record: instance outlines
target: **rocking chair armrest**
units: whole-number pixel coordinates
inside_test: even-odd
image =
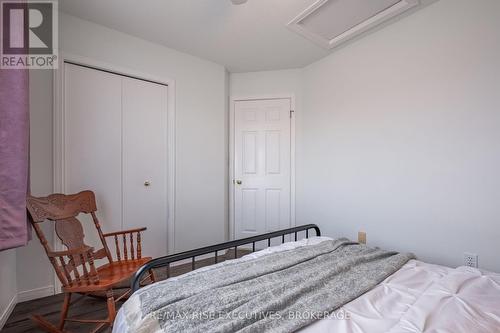
[[[141,232],[142,232],[148,229],[145,227],[139,228],[120,231],[108,233],[103,235],[105,238],[109,237],[113,237],[114,239],[116,253],[116,257],[117,261],[128,260],[141,259],[142,255]]]
[[[109,237],[113,236],[126,234],[142,232],[148,229],[145,227],[142,228],[140,228],[125,230],[119,231],[107,233],[103,234],[104,237]]]
[[[84,246],[79,248],[62,251],[51,251],[47,253],[50,258],[67,256],[71,256],[83,254],[87,254],[91,256],[93,256],[93,252],[94,248],[89,246]]]

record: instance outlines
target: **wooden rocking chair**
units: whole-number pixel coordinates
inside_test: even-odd
[[[115,303],[130,294],[130,289],[115,299],[113,289],[130,279],[141,266],[152,258],[141,256],[141,233],[147,229],[142,228],[103,234],[99,222],[95,213],[97,209],[94,192],[84,191],[73,195],[54,194],[44,198],[28,197],[27,206],[34,229],[48,256],[62,285],[62,290],[65,295],[60,320],[57,327],[39,315],[33,315],[32,319],[44,330],[55,333],[65,332],[64,327],[66,322],[73,322],[95,324],[95,329],[91,332],[96,332],[108,325],[112,327],[116,314]],[[105,293],[107,300],[108,317],[101,320],[90,319],[68,318],[72,293],[91,294],[96,292]],[[82,226],[77,217],[81,213],[90,214],[97,230],[103,248],[96,251],[84,243],[84,235]],[[68,250],[54,252],[47,241],[39,224],[47,220],[54,221],[55,230],[58,237]],[[116,248],[116,260],[113,260],[106,241],[107,238],[113,238]],[[97,268],[93,262],[98,259],[107,259],[107,263]],[[149,278],[151,282],[155,281],[154,273],[150,271]]]

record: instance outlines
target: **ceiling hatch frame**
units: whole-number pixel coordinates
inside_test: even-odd
[[[340,0],[318,0],[292,20],[287,24],[288,28],[326,49],[332,49],[345,42],[400,14],[420,4],[420,0],[402,0],[357,24],[340,34],[330,39],[307,29],[301,23],[313,14],[317,13],[323,6],[330,2]]]

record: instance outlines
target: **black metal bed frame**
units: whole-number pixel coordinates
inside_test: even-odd
[[[281,242],[284,243],[286,235],[294,234],[295,241],[297,241],[299,232],[305,232],[305,238],[309,238],[309,230],[314,229],[316,233],[316,236],[322,236],[319,227],[315,224],[308,224],[291,228],[276,231],[251,237],[235,240],[191,250],[154,259],[142,266],[136,273],[132,281],[132,292],[134,292],[140,288],[140,283],[149,272],[150,269],[165,267],[167,267],[167,278],[170,278],[170,264],[191,258],[192,271],[195,269],[196,257],[207,254],[214,254],[215,262],[216,264],[218,261],[218,251],[226,250],[234,248],[234,257],[237,258],[237,248],[244,245],[252,244],[252,253],[256,250],[255,244],[258,242],[267,240],[267,247],[271,247],[271,239],[281,237]]]

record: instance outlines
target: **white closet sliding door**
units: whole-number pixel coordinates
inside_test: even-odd
[[[64,189],[66,193],[74,193],[88,189],[93,190],[96,194],[98,213],[104,232],[120,230],[145,226],[149,229],[143,234],[143,255],[156,257],[167,254],[167,93],[167,86],[76,65],[65,63],[64,98]],[[100,244],[90,220],[83,220],[87,243],[94,246]],[[110,248],[115,245],[109,242]]]
[[[162,85],[124,77],[122,80],[123,130],[123,229],[130,229],[147,225],[148,229],[144,235],[143,250],[146,255],[156,257],[167,254],[167,185],[166,181],[167,159],[167,111],[167,87]]]
[[[75,65],[66,64],[65,68],[64,109],[65,122],[64,131],[64,192],[68,194],[90,189],[95,192],[99,210],[97,215],[102,220],[103,231],[120,230],[122,225],[121,152],[121,138],[122,134],[121,123],[121,101],[122,97],[121,84],[121,77]],[[87,244],[96,247],[99,243],[91,218],[82,219]]]

